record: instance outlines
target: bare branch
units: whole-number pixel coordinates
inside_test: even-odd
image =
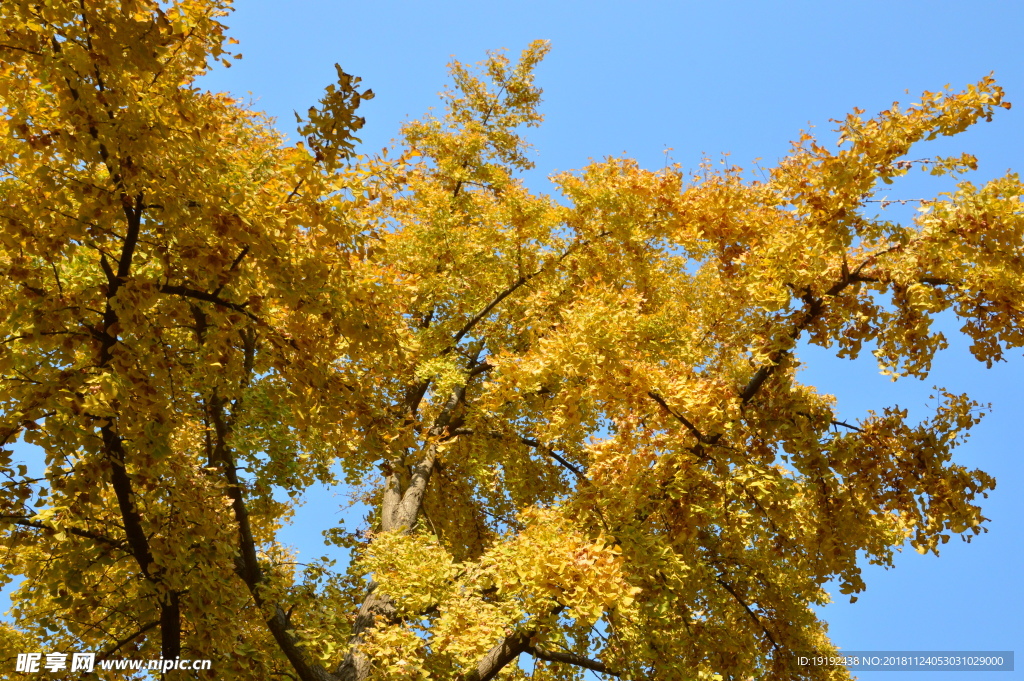
[[[705,441],[704,435],[697,429],[695,425],[683,416],[670,408],[664,399],[658,394],[650,390],[647,394],[667,412],[683,424],[701,444]]]
[[[227,272],[229,274],[235,271],[250,250],[250,246],[244,246],[239,254],[229,267]],[[224,284],[222,284],[213,291],[212,296],[217,297],[224,288]]]
[[[531,438],[521,437],[520,442],[528,446],[535,448],[542,453],[556,461],[565,468],[574,474],[578,479],[589,482],[584,471],[568,461],[557,453],[550,447]]]
[[[71,535],[92,540],[122,550],[126,548],[124,543],[106,536],[86,530],[72,527],[61,527],[60,530]],[[34,529],[57,531],[56,529],[39,521],[35,521],[26,516],[18,516],[2,515],[0,520],[11,520],[14,524]]]
[[[780,647],[778,643],[762,621],[752,610],[736,592],[725,580],[719,578],[715,580],[731,594],[736,601],[742,606],[753,621],[761,628],[765,635],[777,651]]]
[[[518,277],[514,283],[499,293],[476,315],[467,322],[453,337],[452,343],[440,354],[446,354],[452,351],[463,338],[504,299],[547,269],[548,265],[546,265],[527,275]],[[589,244],[593,240],[574,241],[554,262],[560,263],[573,253],[577,247]],[[606,237],[610,232],[603,232],[594,237],[596,239]]]
[[[513,284],[502,291],[493,299],[476,315],[467,322],[454,336],[451,344],[444,350],[442,354],[446,354],[452,350],[467,334],[503,300],[540,273],[543,270],[538,270],[526,276],[520,276]]]
[[[461,677],[460,681],[489,681],[497,676],[502,669],[524,652],[528,651],[531,646],[530,641],[537,632],[535,627],[524,631],[516,631],[508,635],[484,655],[477,664],[476,669],[472,670]],[[552,610],[550,614],[554,616],[564,610],[566,606],[560,605]]]
[[[212,456],[213,461],[220,466],[227,483],[227,494],[232,503],[232,507],[238,528],[239,554],[236,560],[236,571],[248,588],[257,606],[265,611],[270,609],[272,614],[266,620],[270,632],[302,681],[335,681],[332,675],[309,658],[308,654],[303,650],[294,634],[286,613],[280,606],[267,604],[261,592],[263,573],[258,561],[256,546],[243,493],[232,454],[227,444],[229,428],[224,416],[224,401],[215,395],[210,402],[209,417],[214,427],[215,441]]]
[[[97,655],[97,660],[102,660],[107,659],[118,651],[124,646],[148,631],[160,625],[160,620],[155,620],[145,625],[141,628],[130,635],[118,641],[112,646]]]
[[[238,304],[225,300],[214,293],[209,293],[181,286],[169,285],[162,285],[158,288],[161,292],[208,302],[240,312],[244,314],[254,321],[260,321],[257,317],[245,309],[245,304]]]
[[[866,432],[862,429],[842,421],[832,420],[830,425],[837,426],[841,426],[860,433]]]
[[[611,670],[602,663],[571,652],[552,651],[539,646],[528,646],[526,651],[535,657],[547,661],[568,664],[585,668],[595,672],[617,677],[620,677],[619,673]]]
[[[517,632],[505,638],[484,655],[477,664],[477,668],[464,675],[460,681],[489,681],[495,678],[502,669],[521,654],[529,649],[529,640],[532,634],[528,632]]]

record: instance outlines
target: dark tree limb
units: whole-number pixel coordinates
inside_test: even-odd
[[[500,292],[478,313],[467,322],[453,337],[451,344],[441,352],[442,356],[452,351],[465,336],[499,304],[507,297],[524,285],[545,271],[548,266],[546,265],[528,274],[520,276],[509,286]],[[560,263],[573,253],[577,247],[589,244],[592,240],[575,241],[554,261]],[[594,238],[601,238],[607,236],[609,232],[602,232]]]
[[[534,439],[522,437],[518,440],[523,444],[536,449],[545,455],[553,459],[576,476],[579,480],[588,482],[585,471],[573,464],[557,453],[550,447]]]
[[[170,591],[161,599],[160,616],[161,644],[161,658],[166,659],[178,659],[181,654],[181,617],[180,594],[176,591]]]
[[[141,219],[144,208],[143,196],[140,192],[133,200],[126,195],[122,195],[122,204],[127,224],[127,229],[120,259],[118,263],[117,278],[123,280],[129,276],[135,249],[137,245],[141,227]]]
[[[688,431],[697,439],[698,443],[702,443],[706,440],[704,436],[695,425],[684,416],[673,410],[659,394],[653,391],[649,391],[648,395],[657,403],[669,414],[685,426]]]
[[[127,468],[127,456],[122,439],[114,428],[113,418],[97,418],[104,455],[111,467],[111,484],[115,493],[129,549],[145,579],[159,589],[163,583],[163,569],[154,565],[154,560],[142,519],[135,501],[136,497]],[[100,328],[95,335],[101,341],[97,367],[107,368],[113,356],[113,349],[119,340],[113,330],[119,319],[112,301],[129,276],[141,229],[142,215],[145,209],[141,192],[132,199],[122,189],[121,202],[126,221],[126,231],[120,256],[117,260],[117,272],[113,271],[106,255],[101,253],[100,265],[107,279],[106,301]],[[160,596],[161,655],[166,660],[180,657],[181,615],[179,593],[164,589]],[[100,152],[117,185],[123,188],[121,176],[114,174],[106,148],[100,143]],[[94,128],[89,131],[95,139],[99,137]]]
[[[163,581],[163,569],[154,565],[154,560],[140,514],[135,503],[135,494],[126,467],[126,455],[121,438],[113,430],[109,421],[100,429],[106,456],[111,465],[111,483],[116,496],[129,548],[145,578],[155,586],[159,586]],[[176,659],[180,657],[181,641],[181,613],[179,595],[176,591],[167,591],[160,596],[161,655],[165,659]]]
[[[469,369],[468,373],[468,377],[473,377],[496,368],[485,359]]]
[[[478,313],[465,324],[453,337],[452,342],[441,354],[446,354],[455,348],[460,341],[486,316],[503,300],[540,273],[543,270],[538,270],[528,275],[518,277],[514,283],[502,291],[493,299]]]
[[[162,285],[158,288],[160,292],[183,297],[212,303],[244,314],[254,321],[260,321],[257,317],[247,310],[245,304],[233,303],[222,298],[215,293],[210,293],[182,286],[172,285]]]
[[[5,49],[22,52],[36,56],[42,57],[43,55],[41,52],[35,51],[27,48],[16,46],[9,45],[5,44],[0,44],[0,49]]]
[[[74,536],[89,539],[108,546],[119,549],[126,549],[124,543],[106,536],[86,530],[72,527],[63,527],[59,530]],[[39,521],[33,521],[27,516],[6,516],[0,516],[0,520],[9,520],[17,525],[34,529],[43,530],[53,530],[55,529]]]
[[[587,669],[595,672],[617,677],[621,675],[617,672],[613,671],[601,662],[593,660],[577,654],[569,652],[554,651],[538,646],[528,646],[525,652],[529,653],[535,657],[546,661],[573,665]]]
[[[250,250],[250,246],[244,246],[239,254],[230,266],[227,272],[229,274],[236,270]],[[218,297],[224,287],[224,284],[220,284],[212,293],[213,297]]]
[[[583,482],[590,482],[586,477],[586,471],[577,466],[558,454],[550,447],[534,439],[523,436],[508,436],[499,432],[484,432],[478,434],[491,438],[504,441],[516,441],[529,447],[537,449],[542,454],[551,458]],[[478,432],[470,428],[458,428],[447,434],[452,437],[464,435],[474,435]]]
[[[491,681],[506,666],[523,653],[528,651],[532,632],[518,632],[506,637],[481,658],[476,668],[463,676],[459,681]]]
[[[242,484],[238,477],[234,459],[227,443],[229,428],[224,413],[224,400],[215,395],[210,401],[209,417],[214,427],[213,462],[220,467],[227,483],[227,492],[238,529],[239,554],[236,560],[236,572],[246,585],[256,604],[264,613],[271,611],[266,621],[269,630],[301,681],[334,681],[334,677],[321,666],[312,661],[300,645],[284,610],[279,606],[267,603],[261,591],[263,573],[258,561],[256,546],[244,497]]]
[[[509,634],[487,652],[478,662],[476,668],[463,675],[458,681],[491,681],[506,666],[524,652],[528,652],[531,647],[530,641],[537,633],[536,627],[527,630],[515,631]],[[566,608],[562,604],[552,610],[550,614],[554,617]]]
[[[803,331],[823,313],[826,299],[837,296],[850,285],[863,280],[846,271],[844,266],[844,275],[842,279],[834,284],[818,298],[809,289],[801,297],[805,304],[806,310],[803,316],[787,334],[787,347],[773,354],[768,363],[760,367],[749,380],[745,387],[740,391],[739,396],[743,405],[748,404],[758,393],[766,382],[774,373],[782,360],[791,354],[794,345]],[[716,442],[721,436],[717,435],[710,439]]]
[[[129,548],[144,576],[153,581],[154,576],[150,569],[153,562],[147,535],[142,524],[142,519],[135,503],[135,494],[125,463],[126,456],[120,436],[115,434],[109,422],[100,429],[106,456],[111,465],[111,478]]]
[[[863,433],[867,431],[859,427],[849,424],[845,422],[836,420],[832,420],[830,425],[837,426],[841,426],[859,433]]]
[[[160,625],[160,620],[155,620],[145,625],[138,630],[114,643],[114,645],[106,649],[97,655],[97,660],[102,660],[107,659],[118,651],[123,647],[143,634],[155,628]]]
[[[865,267],[874,263],[877,257],[903,247],[898,245],[868,256],[851,272],[845,262],[843,266],[843,277],[817,298],[809,289],[801,297],[807,307],[803,317],[788,333],[789,347],[776,353],[769,362],[758,369],[739,393],[741,401],[745,405],[751,401],[761,389],[766,381],[771,377],[782,359],[792,353],[792,348],[803,331],[823,313],[826,299],[837,296],[850,286],[859,283],[886,283],[887,278],[861,273]],[[950,279],[939,277],[920,277],[916,282],[932,286],[947,286],[955,284]],[[721,437],[715,435],[712,439],[716,441]]]
[[[730,584],[723,579],[719,578],[716,580],[744,609],[750,617],[761,629],[776,650],[780,648],[779,644],[760,618],[757,615],[737,593]]]

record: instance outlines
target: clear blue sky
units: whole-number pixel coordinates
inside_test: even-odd
[[[928,144],[915,157],[968,150],[980,159],[976,183],[1024,165],[1024,52],[1020,51],[1024,4],[1004,2],[625,2],[569,1],[461,2],[294,0],[241,0],[227,23],[245,58],[206,77],[202,86],[254,97],[257,107],[277,117],[283,130],[294,135],[293,110],[305,111],[333,78],[335,61],[373,88],[378,97],[365,105],[364,151],[373,152],[388,144],[402,121],[438,105],[448,60],[478,61],[488,49],[507,48],[515,54],[535,38],[550,39],[553,51],[537,72],[544,91],[544,127],[530,132],[538,168],[526,179],[533,188],[546,191],[548,173],[582,167],[591,158],[626,154],[648,167],[662,167],[668,148],[673,160],[694,168],[705,153],[750,168],[755,158],[768,167],[784,154],[800,129],[812,126],[823,141],[834,142],[830,121],[858,106],[872,113],[948,83],[957,89],[993,71],[1016,107],[954,139]],[[895,570],[866,569],[867,590],[853,606],[842,596],[822,611],[837,645],[846,650],[1011,650],[1024,639],[1021,566],[1024,555],[1024,460],[1018,426],[1024,414],[1022,353],[988,371],[973,360],[956,334],[955,318],[943,320],[953,347],[941,355],[928,382],[881,378],[871,358],[845,363],[818,349],[805,349],[805,380],[839,396],[841,416],[855,420],[868,409],[900,404],[923,418],[930,386],[937,384],[992,404],[992,411],[959,454],[959,462],[994,473],[999,484],[985,507],[991,530],[968,545],[953,539],[938,558],[904,551]],[[320,555],[319,534],[337,514],[338,499],[320,492],[312,496],[287,537],[307,558]],[[916,175],[890,188],[889,198],[920,198],[950,189],[950,185],[924,181]],[[934,672],[859,673],[861,679],[924,680]],[[1024,679],[1022,672],[971,674],[955,672],[940,678]]]

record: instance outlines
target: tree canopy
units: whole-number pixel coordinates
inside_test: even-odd
[[[37,444],[47,456],[42,478],[0,453],[1,580],[26,575],[0,637],[2,665],[26,650],[93,650],[98,657],[210,658],[217,679],[579,679],[587,671],[627,679],[833,679],[846,671],[796,665],[792,652],[833,650],[812,605],[825,603],[830,579],[852,596],[864,589],[858,559],[888,565],[907,541],[921,553],[984,530],[980,500],[996,481],[951,457],[982,413],[972,398],[936,389],[932,417],[912,424],[905,410],[885,408],[853,424],[838,419],[834,399],[798,381],[798,343],[811,343],[851,358],[868,349],[891,376],[925,377],[945,339],[931,324],[943,310],[955,312],[978,360],[990,366],[1021,345],[1024,218],[1016,174],[937,196],[907,225],[879,219],[869,204],[877,187],[916,169],[960,177],[976,166],[972,156],[912,158],[914,143],[959,132],[1009,106],[992,77],[866,117],[858,109],[839,122],[838,147],[802,134],[790,153],[758,181],[734,167],[645,170],[627,158],[608,158],[553,177],[559,197],[532,192],[519,177],[532,165],[522,133],[541,122],[533,70],[549,47],[536,41],[515,62],[499,51],[475,68],[455,62],[443,113],[406,124],[391,154],[357,156],[358,104],[373,95],[345,71],[299,122],[302,141],[291,144],[243,101],[197,88],[195,78],[232,55],[223,23],[227,0],[5,1],[0,10],[0,439]],[[316,483],[353,487],[373,510],[365,532],[330,531],[328,540],[353,552],[350,565],[298,564],[277,538],[303,491]]]

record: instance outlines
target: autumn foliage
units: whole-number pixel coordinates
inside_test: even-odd
[[[264,117],[231,97],[198,89],[195,79],[229,54],[225,0],[3,1],[0,19],[0,439],[37,445],[46,453],[44,478],[0,453],[0,533],[3,579],[25,575],[0,638],[4,674],[20,650],[90,650],[100,657],[212,658],[216,679],[518,679],[579,679],[586,670],[627,679],[829,679],[840,673],[793,664],[792,651],[832,650],[811,605],[827,602],[826,583],[836,578],[849,595],[864,590],[858,559],[885,564],[908,542],[923,553],[984,528],[978,501],[996,482],[950,458],[980,414],[970,397],[937,391],[933,416],[918,425],[892,407],[856,423],[839,422],[833,399],[798,381],[798,342],[832,348],[843,358],[870,350],[892,376],[926,376],[945,339],[930,324],[943,310],[955,311],[978,359],[990,365],[1022,344],[1024,233],[1020,180],[1014,174],[935,198],[907,225],[875,218],[874,189],[916,169],[961,176],[975,166],[972,156],[907,161],[915,142],[960,132],[1008,105],[991,77],[865,118],[859,110],[842,121],[835,149],[804,134],[763,180],[750,180],[738,168],[646,171],[629,159],[611,158],[554,177],[560,196],[534,194],[517,177],[532,165],[522,131],[541,122],[533,70],[548,46],[535,42],[514,62],[495,52],[476,70],[455,62],[442,116],[409,123],[389,155],[355,156],[358,102],[373,95],[346,73],[300,121],[302,141],[289,146]],[[301,492],[317,482],[352,487],[373,509],[366,532],[330,531],[329,540],[352,551],[351,565],[298,564],[277,538]]]

